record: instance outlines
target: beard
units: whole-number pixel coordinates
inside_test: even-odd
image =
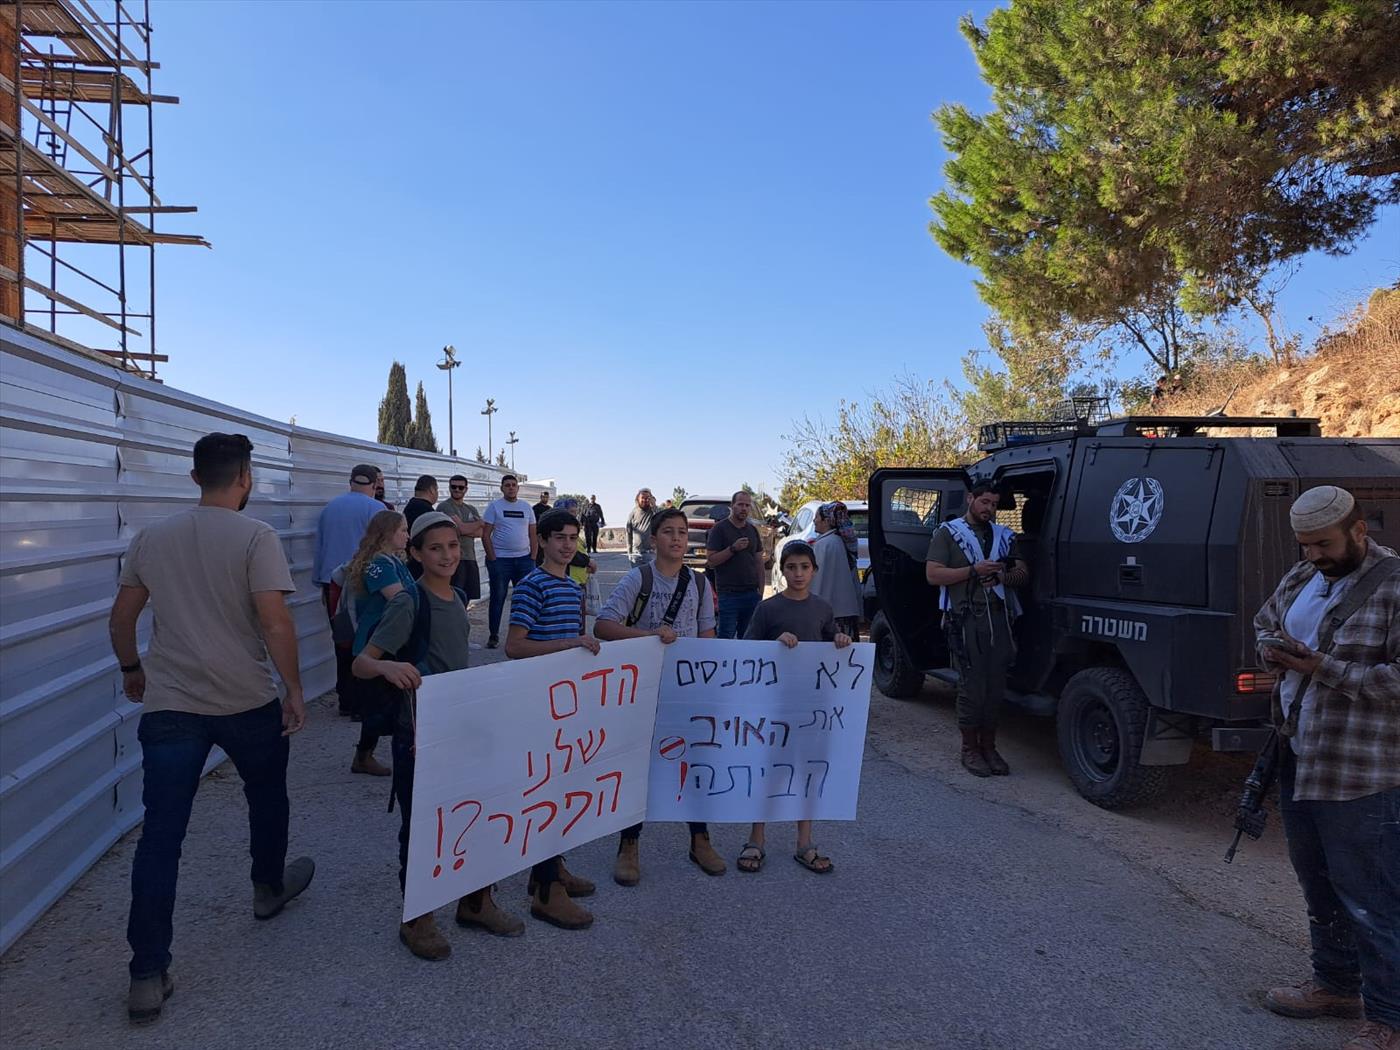
[[[1329,558],[1319,559],[1313,563],[1322,574],[1333,579],[1348,575],[1356,570],[1364,560],[1366,553],[1365,543],[1348,536],[1345,552],[1338,558]]]

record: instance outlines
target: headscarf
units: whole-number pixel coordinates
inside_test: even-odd
[[[850,566],[854,569],[858,560],[858,539],[846,505],[838,500],[820,505],[817,512],[823,519],[831,523],[835,531],[844,544]]]
[[[562,497],[554,502],[553,509],[563,511],[577,515],[579,508],[579,502],[576,498],[570,497]]]

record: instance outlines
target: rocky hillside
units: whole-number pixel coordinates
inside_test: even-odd
[[[1319,417],[1325,436],[1373,436],[1400,437],[1400,288],[1378,290],[1334,331],[1325,333],[1310,352],[1288,365],[1243,365],[1205,376],[1165,402],[1162,410],[1175,415],[1214,411],[1227,402],[1230,415],[1297,415]]]

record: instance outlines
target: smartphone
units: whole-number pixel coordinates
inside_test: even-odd
[[[1274,636],[1270,635],[1259,638],[1256,644],[1260,647],[1276,649],[1291,653],[1297,652],[1297,647],[1295,643],[1288,639],[1278,636]]]

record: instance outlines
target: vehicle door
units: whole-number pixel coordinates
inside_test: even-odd
[[[923,671],[949,666],[938,607],[938,590],[926,583],[925,562],[932,533],[944,520],[964,514],[970,480],[965,469],[889,468],[875,471],[869,479],[869,553],[880,607],[911,664]]]

